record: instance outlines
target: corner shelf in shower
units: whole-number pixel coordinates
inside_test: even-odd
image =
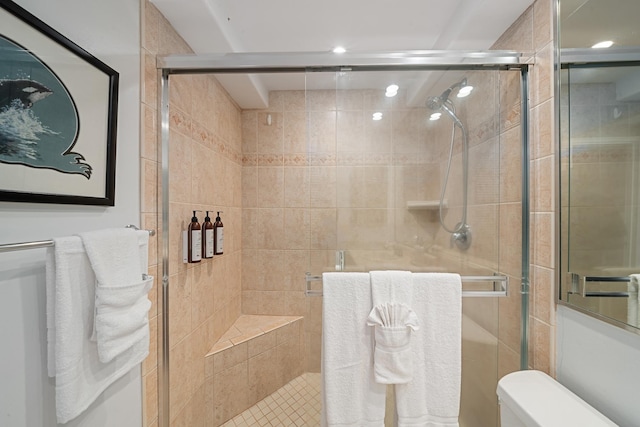
[[[407,201],[407,210],[435,210],[439,209],[440,204],[439,200],[423,200],[425,201],[419,200],[421,201]],[[448,204],[446,199],[443,202],[443,209],[446,209]]]

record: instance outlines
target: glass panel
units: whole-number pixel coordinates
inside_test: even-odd
[[[576,287],[572,289],[569,281],[565,279],[562,298],[570,303],[633,326],[638,326],[637,298],[628,298],[629,274],[640,273],[640,241],[637,221],[638,209],[640,150],[640,99],[633,83],[640,75],[640,68],[636,66],[592,66],[563,69],[563,130],[562,134],[563,150],[562,157],[564,192],[562,203],[563,223],[562,231],[564,271],[577,274]],[[619,281],[607,283],[586,277],[620,277]],[[611,295],[602,297],[603,292]]]
[[[268,76],[303,80],[304,89],[269,92],[267,108],[242,111],[242,320],[231,328],[239,329],[250,315],[259,322],[267,321],[266,316],[304,316],[304,323],[284,328],[259,323],[260,334],[213,354],[210,359],[213,402],[207,401],[217,425],[259,424],[272,419],[284,425],[320,426],[320,378],[322,323],[322,297],[305,296],[301,285],[307,281],[311,289],[322,290],[322,282],[312,277],[341,268],[335,253],[344,253],[344,271],[399,269],[414,271],[446,271],[469,275],[507,274],[517,284],[521,274],[521,149],[519,72],[485,70],[462,72],[322,72]],[[498,376],[519,368],[520,335],[520,294],[512,291],[508,298],[464,298],[463,303],[462,348],[461,427],[496,426],[498,410],[495,393]],[[388,390],[386,426],[393,426],[393,392]],[[492,282],[464,283],[464,290],[492,290]],[[298,327],[300,341],[280,343],[280,337]],[[235,351],[246,342],[248,360],[235,359]],[[468,247],[455,240],[442,226],[467,238]],[[475,87],[467,97],[456,97],[463,84]],[[395,96],[386,96],[387,87],[394,82],[400,86]],[[246,379],[244,389],[236,381],[241,370]],[[470,232],[455,229],[460,222],[468,225]],[[430,120],[431,113],[441,113],[440,120]],[[465,174],[465,150],[469,159]]]
[[[509,219],[520,216],[520,140],[518,116],[513,111],[519,111],[519,75],[515,73],[469,71],[465,73],[451,72],[435,76],[433,72],[415,72],[408,76],[378,72],[341,72],[336,74],[336,164],[337,248],[345,252],[345,269],[349,271],[366,271],[382,269],[400,269],[414,271],[447,271],[468,274],[489,275],[501,271],[519,278],[521,249],[520,232],[513,220],[502,230],[512,238],[500,240],[500,216],[502,211]],[[464,427],[497,425],[498,410],[495,397],[498,374],[498,345],[517,355],[519,351],[519,323],[503,326],[501,338],[498,324],[500,314],[498,298],[467,298],[463,305],[463,371],[461,397],[460,425]],[[454,232],[461,222],[470,224],[469,248],[459,248],[444,227]],[[517,313],[519,303],[517,293],[504,303],[503,318]],[[457,91],[464,85],[475,87],[468,97],[457,98]],[[502,258],[507,261],[504,271],[500,267],[500,246],[502,242],[510,253]],[[464,289],[487,289],[488,283],[465,283]],[[386,96],[389,85],[400,83],[396,96]],[[441,80],[427,92],[421,87],[434,78]],[[387,399],[387,414],[393,414],[393,399]],[[469,152],[466,178],[464,158],[465,144]],[[440,112],[440,120],[430,120],[431,114]],[[388,416],[386,426],[394,426],[393,418]],[[505,166],[506,176],[500,179],[501,166]]]
[[[403,77],[380,72],[341,72],[336,75],[335,152],[337,224],[337,248],[345,251],[347,270],[368,271],[372,269],[401,268],[416,271],[463,271],[462,261],[472,261],[477,274],[498,272],[498,225],[500,193],[500,150],[499,125],[500,105],[498,72],[453,72],[427,94],[421,87],[433,72],[415,72]],[[441,223],[451,232],[459,231],[463,219],[470,229],[468,248],[452,247],[451,233],[445,230]],[[457,98],[456,94],[463,80],[476,87],[467,98]],[[437,98],[451,85],[457,86],[442,107]],[[310,153],[317,149],[314,133],[315,120],[310,118]],[[402,81],[396,97],[385,96],[387,86]],[[428,120],[433,113],[440,113],[440,120]],[[465,145],[467,146],[468,166],[465,174]],[[428,98],[435,104],[428,108]],[[443,195],[443,209],[439,207]]]

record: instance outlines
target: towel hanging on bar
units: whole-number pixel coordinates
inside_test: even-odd
[[[462,291],[462,297],[504,297],[508,296],[509,277],[502,275],[497,275],[493,276],[461,276],[462,282],[494,282],[494,290],[484,290]],[[322,281],[322,275],[312,275],[306,272],[305,277],[306,282],[305,295],[308,296],[322,296],[322,289],[311,289],[311,283],[315,281]],[[499,285],[498,289],[495,285]]]
[[[54,240],[43,240],[41,241],[36,241],[4,244],[0,244],[0,253],[7,252],[11,252],[15,251],[42,248],[54,246]],[[134,225],[126,225],[126,228],[133,228],[139,231],[139,228]],[[147,230],[150,236],[155,236],[155,230]]]

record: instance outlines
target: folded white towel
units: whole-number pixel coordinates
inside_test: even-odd
[[[80,234],[84,246],[97,280],[95,296],[95,328],[91,338],[97,341],[100,360],[106,364],[140,341],[148,340],[148,311],[151,305],[147,295],[152,285],[152,277],[146,276],[147,264],[147,253],[140,250],[141,245],[148,246],[148,231],[138,231],[126,228],[117,228],[94,231]]]
[[[640,327],[640,312],[639,307],[640,302],[639,297],[640,299],[640,274],[631,274],[629,277],[630,281],[628,285],[628,290],[629,296],[627,300],[627,323],[636,327]]]
[[[416,357],[414,361],[414,380],[406,384],[395,385],[398,420],[398,426],[457,427],[459,410],[461,371],[461,280],[459,275],[442,273],[413,273],[413,309],[417,314],[420,324],[420,330],[412,335],[411,344]]]
[[[383,384],[405,384],[413,379],[413,354],[410,344],[411,332],[419,329],[417,316],[409,307],[401,303],[382,303],[372,309],[367,320],[367,325],[375,327],[374,375],[376,382]]]
[[[96,343],[90,340],[93,329],[94,317],[95,287],[96,278],[80,237],[54,238],[55,247],[47,249],[46,263],[48,362],[49,375],[55,377],[56,410],[58,423],[65,423],[81,414],[108,386],[128,372],[147,357],[149,348],[148,337],[139,341],[108,363],[100,362]],[[140,253],[147,254],[147,245],[140,246]]]
[[[140,341],[149,341],[148,313],[152,302],[146,297],[153,284],[153,276],[148,276],[141,282],[130,286],[116,287],[96,287],[96,294],[95,328],[97,335],[97,342],[100,361],[109,362]]]
[[[375,328],[374,373],[375,381],[382,384],[405,384],[413,379],[413,362],[414,356],[410,347],[411,333],[418,329],[418,318],[410,307],[412,303],[412,273],[407,271],[372,271],[370,274],[371,278],[372,298],[374,306],[368,317],[367,324]]]
[[[371,308],[371,287],[368,273],[323,273],[322,386],[322,426],[359,427],[384,427],[385,398],[386,386],[375,382],[373,372],[373,344],[372,329],[366,325],[367,316]]]
[[[397,327],[401,326],[410,328],[415,331],[419,329],[417,316],[410,307],[403,303],[391,302],[379,304],[372,309],[368,317],[367,322],[369,326]]]
[[[92,267],[100,286],[124,286],[140,282],[142,277],[147,271],[142,269],[143,260],[141,258],[139,248],[141,238],[148,240],[148,232],[142,230],[138,231],[130,228],[113,228],[81,233],[81,238]]]
[[[412,277],[412,273],[408,271],[399,271],[390,270],[386,271],[370,271],[372,294],[372,306],[376,306],[380,304],[392,302],[403,303],[410,307],[412,306],[412,296],[413,292]]]

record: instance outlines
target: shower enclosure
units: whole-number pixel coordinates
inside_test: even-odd
[[[321,272],[393,269],[458,273],[473,280],[463,281],[463,299],[461,427],[497,426],[496,380],[506,372],[527,367],[528,251],[527,96],[527,66],[517,53],[500,51],[464,53],[422,51],[367,54],[236,54],[205,56],[172,55],[160,58],[159,182],[162,192],[158,213],[162,229],[159,254],[163,268],[162,321],[159,337],[159,404],[162,427],[182,423],[178,401],[186,397],[207,407],[207,425],[266,425],[269,420],[280,425],[319,425],[322,285]],[[222,219],[231,229],[231,248],[222,274],[214,260],[197,266],[181,264],[180,237],[192,210],[227,210]],[[268,74],[299,83],[297,88],[270,90],[265,109],[231,107],[236,114],[196,118],[204,87],[221,94],[220,80],[248,75],[259,76]],[[221,281],[232,283],[212,292],[191,319],[209,310],[224,312],[224,320],[210,327],[198,349],[179,346],[181,318],[182,284],[191,281],[218,288]],[[226,136],[240,147],[236,163],[221,163],[207,157],[206,140],[187,143],[183,137],[185,104],[174,94],[188,92],[193,110],[189,133],[195,136],[195,121],[225,121],[235,129]],[[187,385],[183,374],[185,352],[195,366],[204,365],[202,387]],[[199,167],[190,172],[191,192],[204,194],[195,201],[186,200],[178,171],[188,160]],[[211,186],[235,186],[242,194],[223,196],[219,189],[211,189],[213,200],[209,198],[204,177],[214,177]],[[388,389],[388,415],[393,411],[393,388]],[[187,156],[178,148],[189,144],[193,147]],[[216,175],[230,175],[235,178],[216,181]]]

